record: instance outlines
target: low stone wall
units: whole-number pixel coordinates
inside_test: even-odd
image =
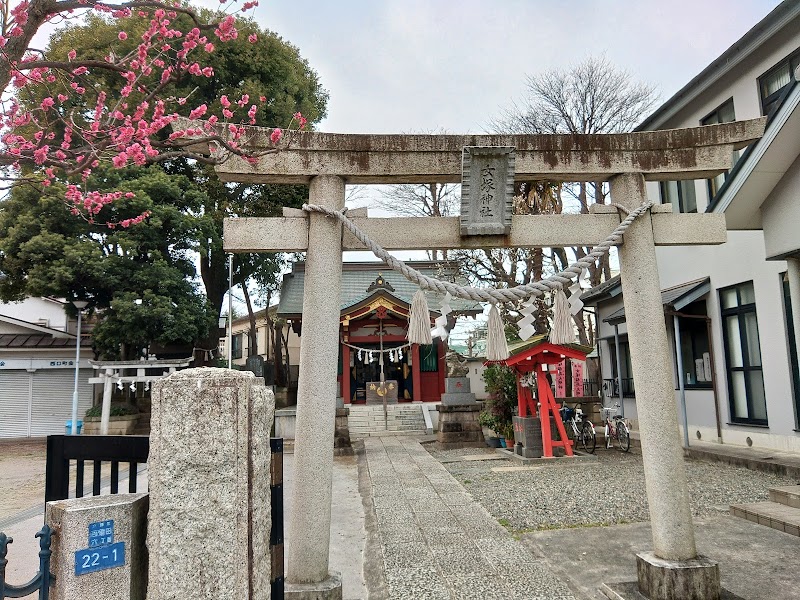
[[[131,435],[135,429],[139,419],[139,415],[125,415],[111,417],[109,422],[108,435]],[[82,432],[88,435],[100,435],[101,417],[85,417]]]

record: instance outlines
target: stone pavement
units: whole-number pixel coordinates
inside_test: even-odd
[[[462,488],[446,469],[421,446],[417,437],[373,438],[364,439],[368,467],[388,599],[438,600],[443,599],[538,599],[561,600],[574,599],[568,587],[551,572],[541,558],[535,558]]]

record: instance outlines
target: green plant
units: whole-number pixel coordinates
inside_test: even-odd
[[[516,376],[513,370],[503,365],[490,365],[484,372],[483,376],[489,396],[484,404],[484,409],[479,417],[479,423],[495,431],[508,439],[513,438],[513,417],[517,411],[517,391]]]
[[[112,404],[110,408],[110,416],[114,417],[119,416],[133,415],[138,414],[137,408],[133,406],[121,404]],[[101,417],[102,409],[102,404],[97,404],[86,411],[85,417]]]

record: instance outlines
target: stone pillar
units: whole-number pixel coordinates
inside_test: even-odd
[[[310,213],[309,219],[308,249],[304,282],[303,314],[294,459],[295,482],[290,499],[291,509],[286,540],[287,562],[287,598],[309,592],[309,585],[325,592],[315,598],[335,597],[336,586],[328,572],[330,539],[333,454],[337,390],[337,365],[338,359],[342,250],[342,228],[338,221],[318,213]],[[309,202],[338,210],[344,207],[344,180],[335,176],[318,176],[311,180]],[[337,591],[341,595],[341,582],[339,578]]]
[[[147,550],[145,546],[148,504],[148,494],[115,494],[51,502],[47,503],[45,521],[58,534],[53,536],[51,571],[55,577],[50,597],[54,600],[77,600],[87,598],[101,598],[105,600],[145,600],[147,588]]]
[[[671,351],[667,335],[661,296],[651,217],[649,213],[639,217],[624,234],[624,243],[619,248],[621,278],[636,397],[645,479],[652,529],[654,554],[658,557],[670,561],[686,561],[697,557],[683,455],[679,432],[670,357]],[[630,209],[638,207],[646,200],[645,182],[641,175],[625,174],[611,179],[611,200]]]
[[[796,348],[798,355],[797,359],[800,361],[800,258],[787,258],[788,272],[788,278],[793,321],[794,335]]]
[[[270,451],[269,438],[274,412],[274,395],[252,372],[210,368],[195,368],[176,372],[154,383],[152,397],[152,426],[148,464],[150,495],[147,543],[150,552],[148,600],[176,600],[188,598],[213,598],[217,600],[268,600],[270,596]]]

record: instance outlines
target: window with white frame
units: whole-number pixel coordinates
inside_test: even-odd
[[[789,84],[797,78],[797,71],[800,66],[800,48],[773,67],[758,79],[758,83],[762,110],[762,115],[768,115],[777,105],[782,93]]]

